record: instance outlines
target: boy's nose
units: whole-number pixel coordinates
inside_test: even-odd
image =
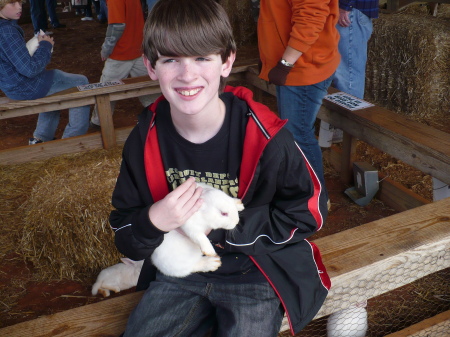
[[[179,77],[185,81],[191,81],[196,78],[196,73],[194,65],[193,63],[188,61],[186,62],[182,62]]]

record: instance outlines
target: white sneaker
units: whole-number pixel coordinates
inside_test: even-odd
[[[93,21],[93,17],[84,17],[80,20],[83,21]]]

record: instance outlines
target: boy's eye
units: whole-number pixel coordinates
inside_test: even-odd
[[[198,57],[197,56],[196,61],[207,61],[210,60],[206,57]]]
[[[176,61],[175,59],[163,59],[163,63],[172,63]]]

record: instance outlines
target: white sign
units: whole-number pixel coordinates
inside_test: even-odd
[[[124,82],[120,80],[112,80],[114,81],[109,81],[96,83],[92,83],[84,85],[77,86],[78,90],[81,91],[89,90],[107,87],[119,85],[124,84]]]
[[[337,92],[337,93],[326,95],[324,98],[341,106],[351,111],[358,110],[370,107],[375,105],[368,102],[343,92]]]

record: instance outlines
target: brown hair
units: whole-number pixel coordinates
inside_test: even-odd
[[[236,47],[230,22],[226,13],[222,6],[212,0],[159,0],[152,9],[145,23],[142,49],[153,68],[158,60],[158,54],[166,56],[205,56],[211,54],[220,54],[224,63],[232,53],[236,52]]]
[[[21,2],[23,5],[26,1],[24,0],[0,0],[0,10],[4,8],[7,4],[12,3]]]

